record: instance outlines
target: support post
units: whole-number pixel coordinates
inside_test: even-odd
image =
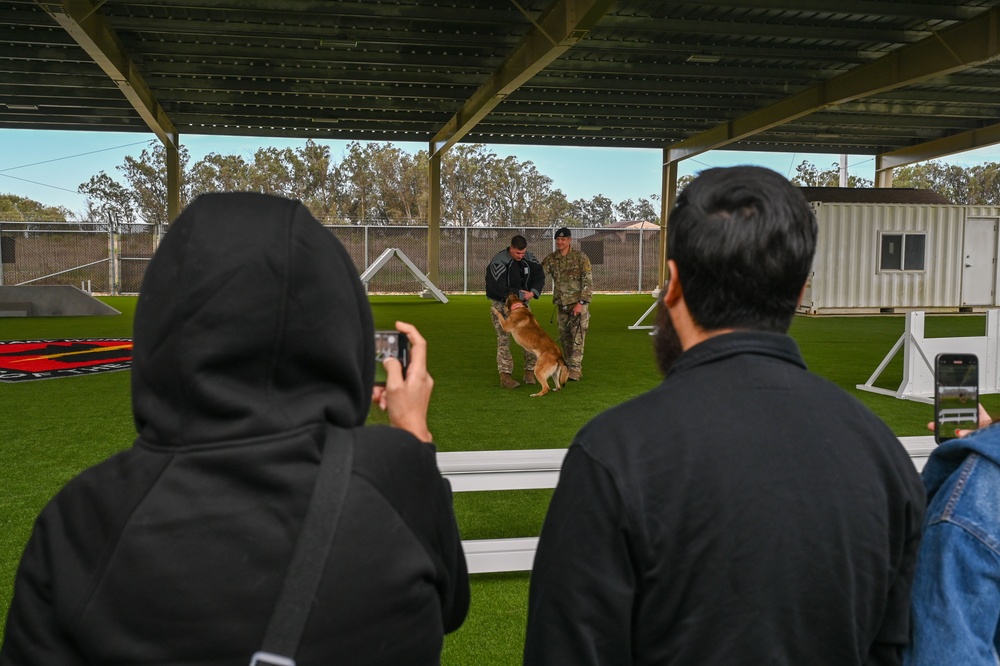
[[[442,152],[435,152],[432,145],[429,153],[428,172],[429,184],[428,245],[427,263],[428,269],[427,277],[434,284],[439,283],[439,271],[441,211],[441,166]]]
[[[667,226],[669,214],[673,207],[676,199],[678,161],[669,160],[669,149],[663,149],[663,164],[661,190],[661,212],[659,250],[659,268],[657,290],[665,283],[669,274],[667,266]]]

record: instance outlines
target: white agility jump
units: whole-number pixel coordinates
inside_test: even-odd
[[[475,452],[438,452],[437,463],[443,476],[448,479],[454,492],[464,492],[555,488],[566,449],[485,451]],[[470,573],[487,573],[531,570],[539,537],[518,538],[475,540],[463,541],[463,547]],[[921,470],[936,445],[932,435],[912,437],[901,437],[900,441],[909,454],[917,470]]]
[[[933,401],[934,374],[933,365],[936,355],[940,353],[973,353],[979,357],[979,394],[1000,394],[1000,310],[992,309],[986,312],[986,336],[972,337],[926,338],[924,333],[925,313],[918,311],[907,312],[904,332],[865,384],[856,385],[858,389],[899,398],[929,403]],[[896,391],[875,387],[874,383],[901,347],[903,351],[903,380]]]

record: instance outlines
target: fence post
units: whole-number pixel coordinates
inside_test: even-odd
[[[463,293],[468,295],[468,234],[469,230],[468,226],[463,226],[464,235],[463,278]]]
[[[638,292],[642,294],[643,260],[644,252],[643,247],[644,231],[640,224],[639,237],[639,247],[638,270]]]
[[[1,256],[0,259],[0,286],[3,286],[4,282],[3,275],[3,261]],[[2,223],[0,223],[0,239],[2,239],[2,229],[3,231]],[[0,245],[2,245],[2,240],[0,240]]]
[[[362,222],[364,231],[364,259],[363,264],[366,269],[369,264],[369,227]]]

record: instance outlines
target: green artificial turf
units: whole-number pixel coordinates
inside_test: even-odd
[[[582,381],[540,398],[530,398],[531,388],[501,389],[495,365],[495,337],[485,296],[456,296],[446,305],[412,296],[371,297],[377,328],[391,328],[397,318],[416,324],[428,340],[430,372],[436,381],[429,422],[438,448],[444,451],[567,447],[576,431],[597,413],[652,388],[659,381],[647,330],[627,330],[653,301],[648,295],[617,296],[599,295],[594,298]],[[3,481],[0,499],[0,618],[5,617],[17,562],[38,511],[72,475],[130,445],[134,435],[130,409],[129,372],[0,385],[0,465]],[[791,331],[811,369],[857,395],[887,422],[899,436],[925,434],[931,406],[856,390],[854,386],[865,382],[904,330],[903,316],[870,317],[796,318]],[[471,613],[464,626],[445,640],[444,664],[518,665],[525,623],[528,574],[511,573],[473,576]],[[538,535],[551,490],[456,493],[456,512],[464,538],[475,539]],[[112,317],[0,319],[0,340],[11,340],[131,336],[135,298],[102,298],[124,314]],[[984,316],[927,316],[927,336],[983,336]],[[880,387],[896,389],[902,378],[901,353],[877,382]],[[544,299],[532,308],[544,327],[555,335],[551,303]],[[1000,396],[990,395],[982,399],[989,410],[1000,409]],[[521,353],[514,347],[515,366],[520,370]],[[384,415],[374,414],[370,420],[384,423]]]

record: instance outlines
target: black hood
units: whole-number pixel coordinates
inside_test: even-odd
[[[338,240],[318,223],[300,202],[254,193],[202,194],[177,218],[150,263],[143,282],[135,316],[132,391],[136,427],[143,441],[162,446],[189,446],[275,434],[309,424],[325,422],[344,427],[363,425],[370,405],[374,373],[373,325],[369,303],[353,262]]]

